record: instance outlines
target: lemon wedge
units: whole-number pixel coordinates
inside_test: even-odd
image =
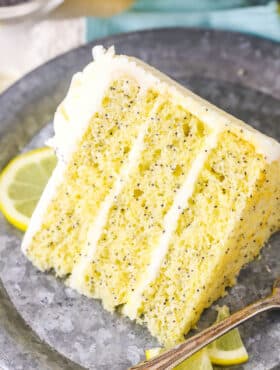
[[[145,350],[145,355],[147,360],[149,360],[155,357],[164,351],[164,348],[158,347],[154,347],[156,348],[153,348]]]
[[[20,155],[13,159],[2,172],[0,176],[0,201],[1,211],[9,222],[17,228],[23,231],[27,229],[30,218],[48,180],[56,164],[56,157],[52,149],[44,147],[45,148],[36,149]]]
[[[248,359],[248,354],[244,346],[239,332],[237,328],[236,328],[216,340],[207,347],[209,356],[212,363],[216,365],[220,365],[227,366],[240,364],[246,362]],[[227,306],[222,307],[218,308],[218,313],[217,317],[216,322],[218,322],[229,316],[230,312]]]
[[[193,355],[192,356],[175,367],[174,370],[213,370],[213,368],[210,360],[208,354],[207,349],[203,349]],[[146,359],[149,360],[163,352],[165,350],[162,348],[157,347],[155,348],[149,349],[145,351]]]
[[[248,359],[248,354],[240,336],[238,329],[237,328],[232,330],[203,349],[191,356],[191,357],[175,367],[174,370],[209,370],[213,369],[212,364],[217,365],[228,366],[240,364],[246,362]],[[216,321],[217,323],[230,315],[228,306],[218,307],[218,313]],[[148,360],[158,355],[164,351],[164,348],[156,347],[145,351],[146,359]]]

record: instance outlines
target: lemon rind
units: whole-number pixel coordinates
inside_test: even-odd
[[[216,365],[223,365],[225,366],[241,364],[247,362],[249,358],[248,354],[244,346],[237,349],[232,350],[228,351],[220,350],[213,348],[208,349],[208,351],[209,357],[212,363]]]
[[[53,154],[53,149],[48,147],[42,147],[30,151],[17,156],[9,162],[0,175],[0,209],[7,221],[18,229],[22,231],[26,231],[29,223],[29,218],[25,216],[16,210],[14,206],[14,201],[7,196],[6,188],[11,184],[18,169],[22,167],[21,164],[32,163],[37,162],[33,160],[36,156],[38,161],[48,157],[52,152]]]

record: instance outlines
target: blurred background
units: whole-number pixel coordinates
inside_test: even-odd
[[[280,42],[280,0],[274,0],[116,0],[0,0],[0,91],[4,90],[12,83],[32,69],[57,55],[86,42],[113,34],[143,29],[178,26],[212,28],[244,32],[268,38]]]

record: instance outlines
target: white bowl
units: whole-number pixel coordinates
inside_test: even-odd
[[[52,10],[63,2],[63,0],[30,0],[25,2],[24,2],[13,5],[7,6],[0,6],[0,19],[4,20],[15,19],[26,17],[32,14],[36,14],[37,13],[41,15],[47,13]]]

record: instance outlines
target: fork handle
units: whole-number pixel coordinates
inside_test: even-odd
[[[165,352],[149,361],[145,361],[135,366],[130,368],[130,370],[138,369],[155,370],[170,370],[183,361],[208,344],[229,331],[250,318],[260,313],[268,310],[280,308],[279,304],[273,296],[268,297],[260,300],[238,311],[227,318],[213,325],[187,340],[181,344]]]

